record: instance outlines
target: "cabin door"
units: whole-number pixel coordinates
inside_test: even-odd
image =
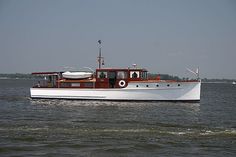
[[[116,72],[114,71],[110,71],[108,75],[109,83],[109,88],[115,88],[116,80]]]

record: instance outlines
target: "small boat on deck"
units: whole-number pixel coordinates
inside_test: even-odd
[[[89,78],[94,74],[91,72],[73,72],[67,71],[62,73],[63,78],[70,79],[84,79]]]
[[[103,68],[102,66],[104,62],[101,53],[101,41],[98,43],[100,44],[98,62],[99,65],[95,72],[41,72],[31,73],[34,75],[38,75],[46,78],[30,89],[31,98],[68,99],[91,100],[105,100],[132,101],[196,101],[200,101],[201,81],[198,75],[198,70],[196,73],[197,78],[193,80],[184,80],[180,81],[172,80],[161,80],[160,77],[154,78],[149,78],[148,71],[144,68],[137,68],[135,64],[132,68]]]

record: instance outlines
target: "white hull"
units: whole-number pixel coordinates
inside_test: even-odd
[[[31,98],[43,98],[64,99],[70,99],[93,100],[118,100],[149,101],[200,101],[200,94],[201,82],[172,82],[140,83],[134,83],[129,82],[128,86],[125,88],[118,88],[100,89],[90,88],[86,89],[76,88],[31,88],[30,90],[31,94]],[[158,83],[158,87],[156,86]]]

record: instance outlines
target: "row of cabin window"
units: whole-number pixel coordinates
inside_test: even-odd
[[[167,84],[168,88],[170,85],[171,84]],[[159,87],[158,83],[156,86],[157,87]],[[136,85],[136,87],[139,87],[139,85]],[[146,85],[146,87],[149,87],[149,85]],[[180,84],[177,85],[180,86]]]
[[[127,79],[128,77],[128,73],[124,71],[117,71],[116,74],[117,74],[116,77],[118,79]],[[104,71],[100,71],[97,73],[97,77],[100,78],[108,78],[108,72]],[[138,71],[130,71],[130,78],[140,78],[140,72]],[[147,72],[141,72],[141,78],[142,78],[146,79],[147,77]]]
[[[66,83],[61,83],[60,87],[81,87],[81,85],[81,83]],[[84,82],[86,83],[82,83],[83,84],[82,86],[85,87],[92,87],[95,85],[91,82]]]

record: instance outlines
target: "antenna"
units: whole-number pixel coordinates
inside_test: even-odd
[[[101,50],[102,46],[101,48],[101,40],[98,40],[99,46],[99,50],[98,63],[98,65],[99,63],[98,68],[101,69],[101,66],[104,65],[104,58],[102,57]]]
[[[94,73],[94,70],[92,68],[88,67],[82,67],[88,69]]]
[[[198,79],[200,79],[199,74],[199,67],[195,70],[197,71],[194,71],[188,68],[186,68],[189,72],[193,73],[197,78]]]

